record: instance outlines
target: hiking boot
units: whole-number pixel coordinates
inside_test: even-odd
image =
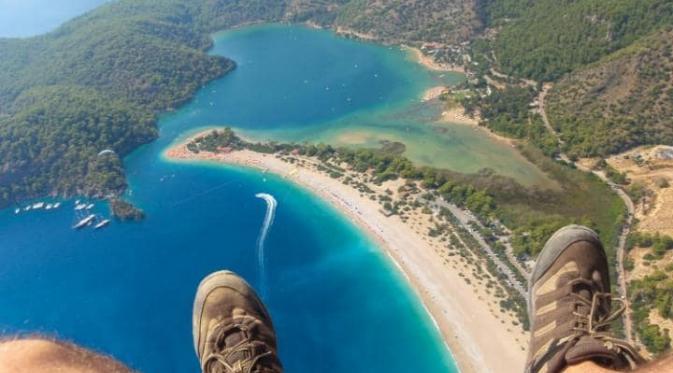
[[[240,277],[230,271],[221,271],[212,274],[203,279],[198,288],[193,309],[193,334],[195,350],[200,361],[203,373],[282,373],[282,367],[278,358],[275,333],[271,319],[265,307],[252,288]]]
[[[605,368],[618,369],[633,368],[644,361],[626,341],[615,339],[609,332],[610,323],[618,318],[625,308],[622,300],[616,312],[611,312],[612,302],[607,257],[597,234],[589,228],[573,225],[558,230],[548,241],[539,256],[529,283],[529,296],[528,309],[531,322],[531,336],[526,371],[532,373],[559,372],[568,366],[586,361],[592,361]]]

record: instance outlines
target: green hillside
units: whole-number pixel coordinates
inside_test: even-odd
[[[426,0],[402,0],[386,1],[354,0],[349,2],[340,10],[336,21],[337,25],[374,35],[381,39],[394,42],[403,42],[419,43],[423,42],[452,43],[468,40],[480,26],[474,7],[476,0],[458,0],[448,1]]]
[[[193,21],[193,11],[174,0],[112,3],[73,21],[45,36],[19,40],[0,40],[0,140],[0,207],[17,200],[49,194],[67,195],[77,193],[102,196],[121,192],[126,185],[118,156],[98,158],[96,154],[105,149],[112,149],[120,157],[156,137],[156,114],[182,104],[204,83],[221,75],[234,66],[230,60],[208,56],[205,51],[212,43]]]
[[[173,109],[190,99],[199,87],[234,68],[234,63],[224,58],[209,56],[206,52],[211,45],[210,33],[222,29],[258,22],[311,22],[334,27],[338,24],[363,32],[375,32],[382,40],[412,43],[426,37],[441,40],[461,29],[460,37],[469,38],[469,24],[474,20],[469,1],[394,1],[384,7],[380,1],[342,0],[202,0],[186,2],[175,0],[125,0],[107,4],[62,26],[52,33],[28,39],[0,39],[0,161],[0,208],[19,200],[50,194],[67,195],[78,193],[100,196],[119,194],[126,186],[118,158],[156,137],[156,120],[159,113]],[[102,149],[111,149],[118,155],[115,166],[100,166],[96,156]],[[372,24],[354,15],[361,9],[374,9]]]
[[[665,25],[673,25],[673,3],[668,0],[541,0],[537,1],[521,0],[484,0],[479,12],[488,24],[500,29],[494,44],[494,48],[500,69],[507,74],[548,81],[558,79],[564,74],[584,65],[597,61],[604,56],[629,45],[640,38]]]
[[[570,154],[577,156],[603,156],[623,151],[642,144],[673,144],[673,30],[667,29],[658,32],[585,68],[580,69],[560,81],[550,94],[547,105],[550,119],[566,143]]]
[[[157,134],[153,122],[153,112],[124,100],[112,98],[94,89],[72,86],[54,86],[38,87],[24,92],[15,102],[18,112],[13,117],[0,120],[0,157],[3,161],[5,171],[0,175],[1,199],[8,200],[15,195],[36,196],[48,193],[114,194],[124,189],[125,183],[120,158],[112,154],[98,155],[102,150],[113,149],[119,154],[125,154],[136,147],[155,138]]]

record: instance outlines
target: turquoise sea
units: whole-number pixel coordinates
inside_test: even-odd
[[[64,22],[74,17],[84,13],[110,0],[0,0],[0,38],[7,37],[27,37],[42,34],[51,31],[59,26]]]
[[[0,211],[0,330],[1,334],[38,333],[60,337],[109,354],[143,372],[198,372],[198,364],[193,352],[190,321],[193,293],[202,276],[225,267],[241,274],[263,292],[279,334],[280,352],[288,372],[456,372],[454,361],[415,295],[380,250],[336,211],[312,195],[279,178],[252,171],[209,164],[178,164],[163,160],[161,153],[172,143],[200,128],[217,125],[230,125],[251,131],[317,129],[351,115],[412,102],[436,77],[415,65],[399,50],[342,39],[330,33],[297,26],[268,25],[217,34],[213,53],[230,56],[239,63],[238,70],[203,88],[192,103],[160,119],[161,139],[141,148],[125,159],[130,181],[128,197],[145,210],[149,218],[139,224],[114,223],[106,229],[74,231],[70,228],[75,220],[74,200],[64,201],[60,209],[14,213],[13,208]],[[259,268],[258,241],[267,210],[265,201],[254,196],[258,193],[269,193],[279,202],[264,247],[264,274]],[[96,203],[95,211],[106,216],[105,204]]]

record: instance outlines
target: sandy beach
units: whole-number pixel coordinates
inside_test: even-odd
[[[438,86],[429,89],[425,91],[422,97],[422,101],[430,101],[439,98],[443,93],[448,91],[447,87],[442,86]]]
[[[415,61],[419,63],[424,66],[430,70],[437,71],[443,71],[452,72],[465,73],[465,70],[462,66],[445,64],[437,62],[431,57],[424,54],[420,49],[412,47],[406,45],[402,45],[402,49],[409,51],[413,57]]]
[[[482,131],[487,136],[511,146],[515,146],[516,142],[515,140],[495,133],[486,127],[480,125],[479,122],[480,122],[479,118],[472,118],[464,114],[463,106],[458,106],[452,109],[446,110],[441,114],[440,122],[443,122],[453,124],[464,125],[473,127],[477,131]]]
[[[459,105],[451,109],[446,110],[442,113],[441,120],[447,122],[466,125],[479,126],[479,119],[470,117],[465,114],[462,105]]]
[[[334,30],[338,35],[346,37],[354,37],[361,40],[368,41],[373,41],[378,40],[376,36],[372,34],[360,32],[344,27],[339,26]]]
[[[385,217],[379,204],[357,190],[317,170],[311,158],[301,158],[302,162],[292,164],[270,154],[263,154],[246,150],[223,153],[200,152],[197,156],[185,148],[188,141],[173,147],[165,152],[164,156],[173,161],[211,161],[253,168],[277,174],[309,190],[331,204],[370,235],[390,258],[418,295],[448,347],[462,372],[520,372],[523,368],[528,335],[516,324],[514,316],[508,312],[501,312],[498,297],[485,286],[477,286],[479,279],[473,277],[473,270],[457,256],[448,256],[442,248],[445,244],[427,234],[430,224],[427,214],[413,213],[405,223],[397,216]],[[396,190],[400,181],[385,183],[379,188]]]

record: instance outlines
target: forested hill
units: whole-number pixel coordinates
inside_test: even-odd
[[[575,156],[593,156],[617,153],[642,144],[673,144],[673,29],[666,29],[652,35],[585,68],[580,69],[561,80],[552,91],[548,100],[548,110],[555,126]]]
[[[110,3],[67,23],[49,34],[27,39],[0,39],[0,208],[19,200],[50,194],[67,195],[78,193],[101,196],[118,195],[126,186],[120,159],[139,145],[157,137],[156,121],[158,113],[175,108],[190,98],[203,84],[224,74],[235,66],[225,58],[209,56],[206,52],[211,45],[210,32],[250,23],[283,21],[294,22],[310,21],[325,26],[343,26],[358,32],[372,33],[382,41],[417,43],[424,38],[441,40],[449,35],[461,35],[452,39],[468,38],[476,26],[474,13],[458,11],[472,8],[473,0],[395,0],[384,6],[383,2],[372,0],[123,0]],[[371,16],[356,18],[346,15],[355,13],[366,8]],[[104,149],[114,150],[116,155],[97,156]]]
[[[539,0],[482,0],[481,14],[485,23],[500,30],[493,46],[497,60],[497,64],[503,72],[512,75],[547,81],[554,80],[575,69],[598,60],[606,55],[625,47],[665,25],[673,25],[673,3],[669,0]]]
[[[205,51],[210,45],[210,40],[194,21],[194,11],[174,0],[157,1],[128,1],[110,4],[68,23],[50,34],[29,39],[0,41],[0,188],[0,207],[17,200],[53,193],[64,195],[79,193],[98,195],[117,194],[125,188],[125,182],[119,158],[141,144],[153,140],[157,135],[155,122],[157,113],[177,106],[189,99],[194,92],[206,82],[220,76],[233,67],[233,63],[227,59],[208,56]],[[96,156],[104,149],[114,150],[118,155]]]
[[[451,44],[469,40],[482,25],[475,11],[477,0],[451,0],[447,1],[427,0],[407,0],[385,1],[356,0],[349,2],[340,9],[336,22],[337,26],[345,27],[375,36],[379,39],[395,42],[430,42],[444,44]]]
[[[643,144],[673,144],[673,95],[671,91],[671,73],[670,30],[673,25],[673,2],[669,0],[536,0],[481,0],[478,12],[487,28],[484,35],[487,57],[481,59],[508,76],[558,83],[547,97],[547,113],[552,124],[560,133],[565,145],[565,151],[572,156],[606,156]],[[481,69],[488,75],[488,67]]]

